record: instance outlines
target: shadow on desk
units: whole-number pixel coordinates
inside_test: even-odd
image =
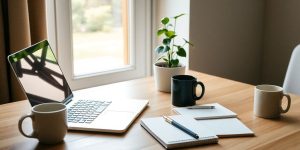
[[[295,116],[287,115],[283,115],[278,118],[272,119],[267,119],[270,120],[277,122],[280,122],[286,124],[297,124],[295,123],[299,122],[299,117]]]
[[[68,149],[68,148],[65,142],[64,141],[58,144],[52,145],[42,144],[37,141],[39,140],[30,140],[30,142],[28,141],[16,144],[8,149],[22,149],[26,150],[24,149],[40,150],[61,149]]]

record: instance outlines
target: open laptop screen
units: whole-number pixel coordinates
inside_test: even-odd
[[[40,103],[55,102],[53,101],[63,102],[65,101],[73,96],[68,84],[59,66],[55,57],[47,40],[38,43],[8,56],[8,59],[27,96],[27,97],[31,104],[33,106]]]

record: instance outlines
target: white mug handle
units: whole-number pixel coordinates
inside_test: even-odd
[[[289,95],[285,93],[282,94],[287,98],[288,103],[286,108],[285,111],[282,107],[282,103],[281,106],[280,105],[281,108],[281,113],[285,113],[288,112],[289,108],[290,110],[291,100],[290,95]]]
[[[33,114],[28,114],[30,115],[25,115],[20,118],[18,123],[18,127],[21,134],[26,137],[31,138],[36,138],[36,136],[34,132],[36,131],[33,131],[30,135],[26,134],[25,133],[22,128],[22,124],[25,118],[30,117],[33,122],[33,116],[34,118]]]

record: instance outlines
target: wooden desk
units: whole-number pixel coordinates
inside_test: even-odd
[[[114,134],[90,132],[69,131],[65,139],[65,142],[54,146],[50,146],[39,144],[37,140],[23,137],[19,132],[17,128],[17,122],[21,115],[30,112],[30,106],[28,101],[24,101],[7,104],[0,106],[0,149],[48,149],[46,148],[55,149],[101,149],[105,150],[110,149],[153,149],[157,150],[163,148],[157,141],[140,126],[139,122],[142,117],[152,117],[164,115],[173,115],[170,94],[156,91],[154,87],[153,77],[145,78],[108,85],[84,90],[75,93],[78,94],[84,94],[102,97],[121,97],[147,99],[151,100],[149,106],[133,124],[125,134]],[[195,147],[190,149],[204,148],[202,149],[278,149],[300,149],[300,96],[292,95],[292,105],[290,111],[282,116],[282,118],[277,120],[269,120],[255,117],[253,114],[253,94],[254,86],[213,76],[190,71],[189,74],[196,76],[199,80],[203,81],[206,87],[206,91],[205,95],[201,100],[196,103],[200,104],[217,102],[237,113],[239,119],[255,132],[256,137],[228,138],[223,138],[219,140],[219,144]],[[25,129],[30,129],[30,122],[28,119],[24,126]]]

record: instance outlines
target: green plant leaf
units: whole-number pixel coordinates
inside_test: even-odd
[[[176,19],[186,14],[183,13],[181,14],[180,14],[176,16],[172,17],[175,19]]]
[[[187,40],[183,38],[183,40],[186,42],[184,43],[188,43],[190,46],[194,46],[192,43]]]
[[[164,61],[168,63],[169,62],[168,59],[164,58],[163,59]]]
[[[173,34],[175,35],[173,35],[168,38],[172,39],[176,37],[178,35]]]
[[[186,57],[186,53],[185,49],[179,46],[178,48],[177,55],[182,57]]]
[[[174,59],[172,60],[171,61],[172,67],[177,67],[179,63],[179,60],[178,59]]]
[[[170,49],[170,47],[168,46],[164,46],[163,51],[164,52],[168,52]]]
[[[164,40],[162,41],[164,45],[169,45],[171,43],[171,39],[167,38],[164,38],[166,39],[162,39]]]
[[[165,32],[165,35],[170,38],[171,37],[175,35],[175,32],[173,31],[169,31]]]
[[[165,52],[164,51],[164,46],[158,46],[155,50],[158,54]]]
[[[167,17],[165,17],[161,19],[161,23],[165,25],[168,23],[169,23],[169,18]]]
[[[163,28],[161,30],[160,28],[157,32],[157,36],[159,36],[163,34],[169,30]]]

